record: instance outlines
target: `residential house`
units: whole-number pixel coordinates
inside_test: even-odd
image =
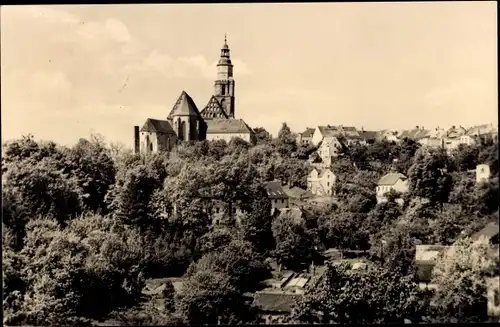
[[[491,174],[489,165],[484,164],[480,164],[476,166],[476,183],[486,182],[489,181]]]
[[[313,135],[316,129],[307,127],[305,131],[297,135],[297,143],[300,144],[307,144],[311,143]]]
[[[418,140],[418,141],[421,145],[430,147],[435,148],[443,148],[444,146],[444,142],[443,137],[445,136],[446,132],[445,130],[439,127],[438,127],[433,130],[428,131],[428,133],[423,137]]]
[[[362,137],[355,127],[343,126],[342,125],[336,126],[326,125],[328,126],[318,126],[315,130],[311,140],[312,144],[318,146],[325,138],[332,137],[337,137],[338,140],[341,136],[344,140],[345,138],[346,145],[350,145],[358,142],[362,142]]]
[[[445,150],[449,152],[458,148],[460,144],[466,144],[467,141],[462,137],[466,136],[466,130],[465,128],[461,126],[457,127],[456,126],[452,126],[446,133],[444,137],[443,145]]]
[[[336,181],[336,175],[329,169],[324,169],[314,168],[309,174],[307,178],[307,190],[313,194],[319,196],[332,196],[332,190],[333,186]]]
[[[276,180],[268,182],[264,186],[268,196],[271,201],[272,207],[272,214],[277,210],[289,207],[289,197],[284,190],[280,181]]]
[[[483,237],[487,239],[489,243],[493,248],[497,248],[499,245],[499,239],[500,229],[499,224],[495,222],[490,222],[492,223],[487,224],[484,228],[479,231],[471,236],[471,239],[474,241],[478,240]]]
[[[383,130],[378,133],[377,138],[378,141],[382,141],[385,140],[389,142],[399,142],[399,140],[398,135],[401,133],[395,130]]]
[[[339,156],[342,152],[343,146],[336,136],[332,136],[330,137],[325,137],[321,143],[317,151],[318,155],[321,159],[320,167],[326,168],[331,166],[332,162],[332,158]]]
[[[409,130],[403,130],[398,136],[398,137],[400,141],[405,139],[406,138],[418,142],[422,139],[426,138],[429,133],[428,129],[427,131],[423,126],[417,126],[413,129]]]
[[[377,203],[388,201],[384,195],[392,190],[396,191],[400,193],[407,193],[409,190],[408,179],[404,174],[392,172],[385,175],[378,181],[376,189],[376,193]]]
[[[472,127],[468,130],[467,131],[466,135],[476,139],[479,137],[489,137],[496,141],[497,139],[498,141],[498,127],[492,124],[482,124],[484,125],[479,125]]]
[[[333,137],[339,137],[342,135],[341,131],[337,128],[333,126],[329,125],[325,126],[317,126],[315,130],[311,139],[311,143],[316,146],[319,146],[321,142],[322,142],[324,138]]]

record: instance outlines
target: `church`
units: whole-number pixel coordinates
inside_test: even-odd
[[[214,84],[214,91],[206,106],[200,111],[189,94],[183,90],[165,120],[148,118],[142,127],[134,126],[134,148],[136,153],[147,153],[165,151],[171,151],[179,141],[224,140],[228,142],[234,137],[238,137],[248,142],[253,142],[255,136],[253,130],[241,119],[235,118],[235,82],[233,76],[233,65],[230,58],[230,50],[225,37],[220,55],[220,59],[217,65],[217,75]]]

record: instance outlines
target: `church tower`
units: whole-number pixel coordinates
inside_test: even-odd
[[[227,43],[227,39],[225,35],[224,44],[222,47],[221,52],[220,59],[217,65],[217,79],[214,85],[215,88],[214,93],[215,98],[218,100],[225,112],[229,118],[234,119],[235,115],[235,99],[234,95],[235,89],[235,83],[233,77],[233,66],[231,62],[230,55],[230,51]]]

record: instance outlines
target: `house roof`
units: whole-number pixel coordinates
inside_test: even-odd
[[[207,125],[207,134],[220,134],[224,133],[235,134],[249,134],[254,132],[242,119],[212,119],[206,121]]]
[[[416,245],[415,257],[415,261],[417,269],[417,273],[419,281],[423,282],[427,282],[431,280],[433,270],[439,255],[444,250],[448,248],[447,246],[435,245]]]
[[[499,234],[500,230],[498,223],[494,222],[490,222],[492,223],[487,224],[483,229],[476,233],[471,236],[472,240],[477,240],[481,237],[485,237],[489,240],[490,240],[494,237]]]
[[[301,134],[302,137],[312,137],[315,131],[315,129],[313,128],[305,128],[307,129],[303,132]]]
[[[341,130],[333,126],[327,125],[329,126],[318,126],[319,131],[320,131],[324,138],[325,137],[329,137],[338,136],[342,135]]]
[[[201,116],[206,119],[219,118],[223,118],[228,119],[229,117],[228,116],[215,96],[212,96],[209,101],[207,105],[205,107],[201,112]]]
[[[414,140],[418,140],[426,137],[429,135],[430,131],[420,128],[414,128],[416,129],[406,130],[402,131],[399,136],[400,139],[406,138]]]
[[[303,189],[298,187],[294,187],[290,188],[285,186],[284,189],[288,196],[292,198],[296,198],[299,199],[303,197],[303,196],[307,191]]]
[[[362,130],[361,135],[365,140],[375,140],[378,134],[378,132],[374,131],[363,131]]]
[[[462,136],[466,134],[466,132],[465,128],[461,127],[462,126],[458,127],[453,126],[453,127],[447,130],[445,134],[446,137],[449,138],[457,138]]]
[[[280,182],[278,181],[270,181],[265,184],[265,186],[264,186],[269,197],[269,198],[274,199],[288,199],[288,195],[285,192]]]
[[[253,303],[256,307],[262,311],[270,312],[285,313],[290,313],[294,304],[300,297],[300,295],[280,292],[257,292],[254,297],[254,301]]]
[[[201,116],[192,98],[183,90],[181,94],[177,100],[167,118],[172,120],[173,116],[192,116],[201,117]]]
[[[377,184],[379,186],[390,186],[395,184],[399,179],[403,179],[404,180],[408,178],[404,175],[400,173],[389,173],[380,178],[380,179]]]
[[[141,128],[141,132],[149,132],[160,133],[171,134],[175,135],[176,134],[174,130],[168,121],[164,120],[160,120],[149,118],[148,118],[145,123]]]
[[[482,125],[474,126],[467,130],[466,135],[470,136],[474,136],[497,133],[497,128],[492,124],[484,124]]]

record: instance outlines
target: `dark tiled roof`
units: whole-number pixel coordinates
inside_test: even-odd
[[[457,138],[462,136],[466,134],[466,132],[465,128],[461,127],[451,127],[446,133],[446,137],[449,138]]]
[[[187,116],[192,116],[201,117],[201,116],[192,98],[183,90],[173,107],[169,115],[168,114],[168,119],[172,119],[174,115]]]
[[[324,137],[337,137],[342,135],[341,130],[333,126],[318,126],[318,128],[323,136]]]
[[[208,134],[231,133],[237,133],[244,134],[253,133],[252,129],[241,119],[214,119],[206,121],[208,127],[207,132]]]
[[[403,180],[407,178],[406,176],[400,173],[389,173],[385,175],[378,181],[377,185],[380,186],[388,185],[389,186],[394,185],[399,179],[403,179]]]
[[[216,98],[215,96],[212,96],[209,101],[207,105],[205,107],[201,112],[201,116],[204,118],[208,119],[219,118],[227,119],[229,118],[225,111],[223,109],[220,103]]]
[[[269,198],[274,199],[286,199],[289,197],[288,196],[285,192],[280,182],[276,181],[270,181],[265,184],[265,186],[264,186],[269,197]]]
[[[303,132],[301,134],[302,137],[312,137],[315,131],[315,129],[313,128],[305,128],[307,129]]]
[[[160,120],[148,118],[145,123],[141,128],[141,132],[151,132],[160,133],[171,134],[175,135],[175,132],[169,122],[165,120]]]
[[[474,240],[478,240],[479,238],[483,236],[487,238],[489,240],[495,236],[499,234],[499,226],[497,223],[493,222],[487,225],[481,230],[477,233],[473,234],[471,238]]]
[[[427,130],[420,128],[416,128],[411,130],[406,130],[401,133],[399,137],[402,139],[405,138],[411,139],[417,141],[415,140],[419,140],[428,136],[430,132]]]
[[[294,304],[296,300],[300,298],[300,295],[295,294],[281,293],[261,292],[257,292],[254,297],[254,301],[253,303],[256,307],[262,311],[270,312],[283,313],[291,313]]]
[[[361,133],[362,137],[366,140],[375,140],[377,136],[377,132],[375,131],[362,131]]]

